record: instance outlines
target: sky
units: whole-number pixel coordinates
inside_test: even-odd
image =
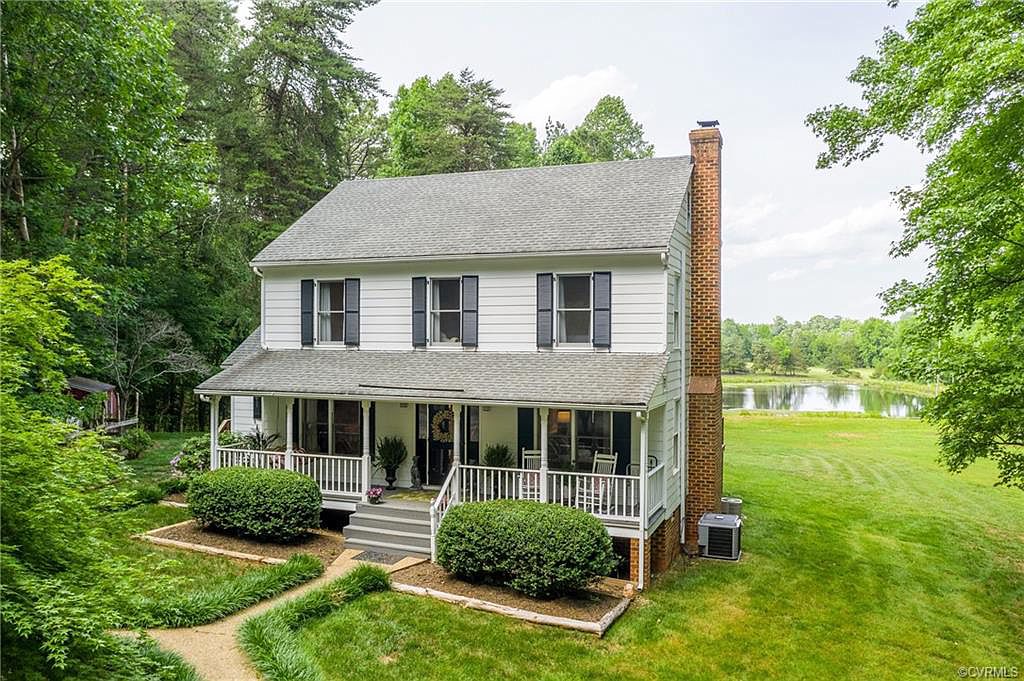
[[[922,181],[925,159],[913,145],[892,139],[881,154],[847,168],[815,169],[816,156],[824,147],[803,123],[808,112],[833,103],[859,104],[860,89],[845,80],[861,55],[870,54],[885,25],[902,29],[919,4],[905,2],[892,9],[881,3],[539,3],[418,3],[385,1],[361,11],[344,38],[365,68],[377,74],[388,94],[423,74],[435,78],[468,66],[503,89],[515,120],[532,122],[542,134],[547,116],[574,126],[604,94],[621,95],[660,157],[689,152],[688,133],[699,119],[719,119],[723,141],[723,316],[742,321],[769,321],[777,314],[791,320],[822,314],[864,318],[881,314],[880,291],[901,278],[919,279],[925,271],[923,255],[896,261],[888,256],[890,245],[903,231],[891,191]]]

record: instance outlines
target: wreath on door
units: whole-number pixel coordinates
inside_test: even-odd
[[[436,442],[447,443],[453,441],[453,414],[451,410],[446,409],[437,412],[432,419],[432,428],[431,437]]]

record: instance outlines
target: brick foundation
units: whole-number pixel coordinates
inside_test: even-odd
[[[680,511],[677,507],[672,515],[664,520],[659,526],[649,540],[649,548],[651,556],[651,571],[655,574],[661,573],[668,569],[681,552],[680,533]]]
[[[639,583],[640,579],[639,554],[640,539],[635,538],[631,538],[629,549],[629,563],[630,567],[629,578],[635,584]],[[644,584],[649,583],[651,576],[651,555],[649,541],[644,554]]]
[[[720,349],[721,319],[721,156],[722,138],[718,128],[701,128],[690,132],[691,153],[693,157],[691,226],[690,319],[688,394],[688,456],[685,530],[687,546],[696,547],[698,521],[703,513],[719,511],[722,486],[723,424]]]

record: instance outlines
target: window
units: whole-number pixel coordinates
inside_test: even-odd
[[[430,308],[431,312],[431,343],[459,343],[461,339],[461,287],[459,279],[432,279],[431,284]]]
[[[318,342],[323,343],[344,343],[344,281],[323,281],[318,283],[319,293],[319,304],[318,308],[319,328]]]
[[[548,414],[548,458],[550,467],[555,470],[573,470],[591,472],[595,452],[609,454],[614,452],[612,412],[606,411],[551,409]],[[620,456],[627,455],[620,451]]]
[[[557,279],[557,342],[565,344],[589,344],[591,340],[591,275],[559,275]]]
[[[333,429],[334,445],[333,454],[341,456],[349,456],[353,457],[362,455],[361,442],[360,413],[361,407],[358,401],[339,401],[335,400],[333,404]]]
[[[576,455],[575,460],[577,470],[590,470],[592,466],[595,452],[600,452],[606,454],[612,454],[612,425],[611,412],[605,411],[583,411],[579,410],[575,412],[577,420],[576,429]]]
[[[674,432],[672,445],[673,465],[674,465],[673,474],[679,471],[681,463],[681,446],[679,429],[681,421],[683,417],[682,413],[681,400],[677,398],[674,403],[675,409],[675,417]]]
[[[683,331],[681,325],[682,290],[681,283],[681,277],[677,275],[674,281],[674,290],[675,302],[673,312],[673,322],[672,332],[674,336],[674,348],[679,349],[682,344]]]

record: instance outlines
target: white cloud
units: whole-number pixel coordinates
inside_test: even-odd
[[[773,272],[768,275],[767,280],[771,282],[792,279],[798,277],[803,274],[805,270],[801,268],[785,268]]]
[[[781,205],[774,199],[774,195],[770,193],[758,193],[751,197],[743,203],[736,204],[728,199],[732,198],[728,195],[724,196],[723,221],[723,228],[727,234],[743,233],[744,229],[754,225],[778,211]]]
[[[820,271],[829,270],[835,267],[839,260],[838,258],[829,257],[818,260],[813,266],[814,271]]]
[[[585,116],[601,97],[608,94],[623,96],[634,93],[637,89],[636,83],[627,78],[617,67],[611,65],[582,75],[575,74],[566,76],[550,83],[538,94],[513,106],[512,113],[516,120],[532,122],[542,137],[547,117],[561,121],[571,128],[580,123]]]
[[[826,256],[855,258],[860,261],[867,257],[878,257],[884,259],[892,240],[897,236],[900,217],[898,210],[888,198],[866,206],[859,206],[843,216],[832,220],[817,228],[772,236],[747,243],[725,244],[723,263],[727,269],[759,260],[808,257],[818,257],[827,260]]]

